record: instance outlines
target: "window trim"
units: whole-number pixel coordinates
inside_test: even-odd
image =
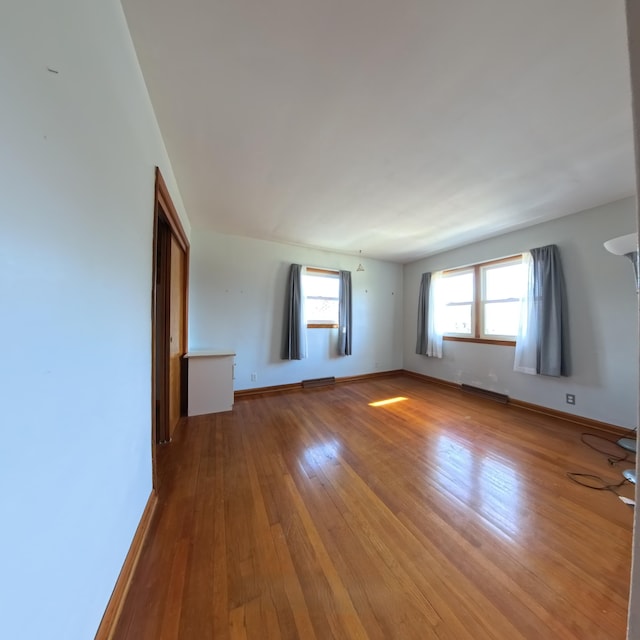
[[[494,265],[510,262],[515,262],[518,258],[522,262],[523,254],[515,254],[503,258],[446,270],[442,271],[443,277],[449,275],[459,272],[470,272],[474,273],[474,283],[473,292],[474,298],[471,302],[472,306],[472,329],[473,335],[469,336],[464,334],[445,333],[442,340],[449,341],[497,345],[504,346],[516,346],[516,341],[504,336],[500,336],[496,338],[490,338],[481,332],[481,315],[484,305],[482,294],[483,281],[482,276],[482,269]]]
[[[339,270],[307,266],[303,266],[303,274],[306,274],[335,277],[339,278],[340,274]],[[306,322],[306,329],[334,329],[340,327],[337,322],[312,322]],[[305,301],[306,303],[306,296]]]

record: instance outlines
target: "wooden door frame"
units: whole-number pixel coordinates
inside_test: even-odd
[[[155,173],[153,235],[152,278],[152,289],[151,376],[151,403],[152,425],[151,435],[152,447],[152,469],[153,489],[158,490],[156,453],[157,445],[157,431],[156,408],[157,396],[156,381],[157,321],[156,313],[157,309],[157,270],[159,239],[158,226],[161,218],[168,224],[171,234],[184,252],[185,256],[184,283],[184,303],[182,329],[182,339],[186,349],[188,342],[188,293],[190,250],[189,242],[162,175],[160,169],[156,166]],[[170,262],[170,254],[163,257]]]
[[[155,444],[167,443],[170,439],[169,411],[170,407],[170,367],[165,366],[170,360],[170,332],[171,302],[170,280],[171,276],[173,236],[168,220],[161,207],[159,207],[157,226],[156,256],[155,297],[154,311],[155,347],[154,351],[155,363],[153,370],[156,377],[154,388],[156,395],[156,403],[154,416],[156,421],[155,434]],[[164,401],[157,402],[160,396]]]

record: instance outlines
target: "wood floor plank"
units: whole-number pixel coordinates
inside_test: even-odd
[[[212,610],[212,637],[221,640],[226,640],[231,634],[231,621],[228,600],[227,573],[227,548],[225,502],[225,483],[223,461],[225,457],[222,420],[217,417],[215,426],[214,455],[216,462],[214,474],[214,510],[212,515],[214,527],[213,550],[213,589],[212,600],[209,604]]]
[[[316,528],[313,517],[309,512],[291,477],[287,474],[284,479],[292,501],[295,507],[320,568],[330,588],[332,605],[327,619],[336,637],[340,637],[344,635],[355,640],[366,640],[368,636],[355,609],[348,590],[341,578],[332,559],[328,553]]]
[[[301,585],[290,555],[285,535],[280,524],[272,526],[272,535],[280,566],[280,570],[287,598],[294,617],[298,637],[310,640],[316,640],[316,636]]]
[[[269,625],[265,625],[264,621],[257,626],[263,628],[265,637],[281,637],[288,638],[295,637],[295,620],[288,601],[282,580],[281,568],[268,516],[251,446],[249,442],[245,440],[245,454],[247,462],[248,477],[251,489],[253,502],[253,512],[255,524],[255,553],[257,560],[257,565],[256,569],[259,573],[262,598],[258,601],[261,605],[261,611],[267,612]],[[273,614],[275,612],[278,623],[274,625]]]
[[[168,587],[166,604],[162,613],[162,623],[159,630],[159,640],[170,640],[178,637],[183,608],[183,604],[182,600],[189,552],[189,545],[188,540],[180,539],[174,547],[173,561],[171,571],[168,577]]]
[[[245,617],[245,606],[241,606],[233,609],[229,612],[229,624],[230,640],[247,640],[248,637],[246,632]]]
[[[403,578],[413,584],[416,589],[426,590],[426,601],[420,608],[423,613],[431,613],[430,619],[404,637],[417,638],[425,632],[429,625],[442,627],[438,637],[467,638],[469,628],[474,628],[473,638],[491,637],[494,631],[505,637],[517,637],[517,633],[506,620],[502,620],[492,612],[491,602],[482,602],[481,607],[486,616],[492,619],[491,630],[483,631],[484,619],[477,619],[474,615],[475,609],[467,606],[472,599],[482,599],[482,593],[477,586],[464,582],[462,575],[457,576],[455,594],[439,576],[446,571],[450,574],[452,568],[437,551],[421,544],[411,532],[378,496],[372,495],[368,487],[352,469],[347,464],[328,480],[350,508],[349,516],[355,523],[354,531],[365,534],[375,553],[369,559],[370,564],[380,560],[401,573]],[[448,603],[450,599],[459,599],[464,592],[464,597],[453,611]],[[422,579],[427,566],[434,576],[426,584]],[[408,593],[403,599],[406,604]],[[463,626],[466,619],[468,627]]]
[[[622,640],[625,636],[633,512],[610,491],[593,491],[569,481],[567,470],[597,474],[616,484],[628,463],[610,466],[605,456],[581,443],[581,430],[574,425],[399,375],[331,387],[242,399],[229,413],[185,419],[177,428],[173,442],[157,451],[160,476],[158,507],[115,632],[115,640],[354,640],[539,640]],[[405,399],[376,407],[370,403],[400,397]],[[624,486],[618,492],[632,497],[634,487]]]

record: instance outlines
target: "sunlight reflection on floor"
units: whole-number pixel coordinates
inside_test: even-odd
[[[341,451],[341,444],[338,440],[334,439],[328,442],[315,445],[306,448],[303,453],[306,464],[311,468],[321,468],[329,462],[333,463]]]
[[[385,406],[408,400],[408,398],[403,396],[395,397],[379,401],[369,403],[369,406],[376,407]]]
[[[439,435],[436,446],[436,453],[441,464],[436,469],[436,481],[458,500],[471,507],[488,523],[496,534],[506,539],[511,540],[522,533],[521,528],[523,517],[521,502],[521,484],[519,471],[503,459],[499,459],[485,452],[476,452],[462,442],[447,435]]]

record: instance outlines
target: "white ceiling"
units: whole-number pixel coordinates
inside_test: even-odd
[[[224,233],[274,240],[404,262],[634,194],[632,124],[623,0],[122,0],[138,56],[192,226],[207,226]]]

